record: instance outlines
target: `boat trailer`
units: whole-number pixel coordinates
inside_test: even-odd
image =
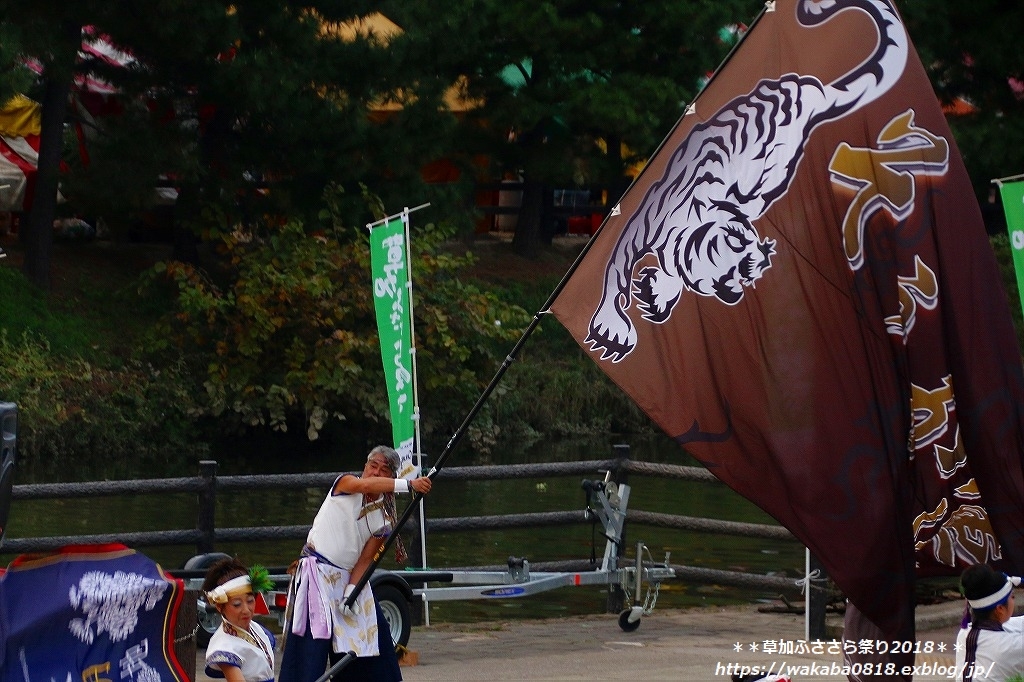
[[[561,572],[531,571],[527,558],[509,557],[507,571],[437,570],[411,568],[395,573],[411,584],[424,584],[424,587],[411,589],[413,594],[426,602],[477,599],[500,599],[526,597],[562,587],[604,585],[609,587],[618,586],[633,603],[619,614],[619,626],[626,631],[632,631],[639,627],[641,617],[653,612],[661,582],[675,577],[675,572],[668,564],[670,553],[666,552],[664,563],[655,563],[643,542],[637,541],[634,562],[620,562],[619,549],[622,544],[630,490],[629,485],[613,482],[608,471],[603,480],[584,480],[582,486],[588,495],[584,519],[601,523],[606,541],[604,553],[600,566],[591,571],[573,571]],[[430,583],[444,583],[448,586],[431,586]]]
[[[587,500],[584,519],[602,524],[605,549],[600,566],[591,571],[532,571],[528,559],[510,557],[506,571],[408,568],[400,571],[377,570],[369,581],[375,597],[389,625],[396,645],[405,646],[408,642],[413,621],[413,608],[434,601],[521,598],[564,587],[605,585],[610,589],[618,587],[632,604],[620,612],[618,622],[623,631],[630,632],[639,628],[641,617],[652,614],[662,582],[675,577],[675,571],[668,565],[670,553],[666,551],[664,562],[655,563],[646,545],[638,541],[635,546],[636,553],[633,562],[620,562],[619,549],[623,543],[623,534],[630,492],[630,485],[612,481],[607,471],[603,480],[584,480],[582,484]],[[204,572],[214,561],[229,556],[220,552],[192,557],[182,570],[169,572],[185,579],[186,589],[199,590]],[[270,614],[283,623],[289,577],[283,570],[271,569],[271,577],[278,589],[265,595]],[[198,599],[198,644],[203,647],[220,624],[220,616],[199,594]]]

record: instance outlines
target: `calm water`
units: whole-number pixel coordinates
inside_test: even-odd
[[[191,528],[196,522],[196,501],[190,494],[109,498],[30,501],[13,503],[8,526],[9,538],[94,533],[109,533]],[[433,534],[427,538],[427,561],[431,567],[504,564],[511,554],[534,562],[602,557],[604,540],[583,524],[569,527]],[[670,551],[672,563],[711,568],[799,576],[803,565],[803,548],[796,543],[718,536],[626,524],[631,558],[635,541],[643,539],[658,562]],[[427,500],[427,518],[553,511],[584,511],[585,501],[578,476],[509,481],[439,482]],[[721,484],[688,483],[632,475],[629,509],[757,523],[773,523],[771,518]],[[605,595],[599,587],[567,588],[516,600],[432,603],[431,618],[441,620],[480,619],[603,612]],[[309,489],[258,493],[218,493],[217,527],[309,524],[327,490]],[[580,440],[505,449],[481,458],[464,447],[453,454],[448,466],[609,459],[614,454],[608,440]],[[664,584],[657,604],[664,606],[729,603],[777,596],[718,586]],[[295,456],[220,462],[220,475],[337,470],[339,463]],[[217,548],[250,563],[283,566],[297,555],[298,541],[228,544]],[[633,458],[648,461],[694,465],[668,438],[647,437],[628,440]],[[195,551],[190,547],[153,547],[140,549],[167,568],[180,567]],[[156,472],[151,465],[133,475],[142,478],[195,475],[199,466],[186,464]],[[13,556],[0,554],[0,562],[7,564]],[[38,475],[31,482],[48,482]],[[384,567],[397,567],[389,558]],[[18,477],[16,483],[30,482]]]

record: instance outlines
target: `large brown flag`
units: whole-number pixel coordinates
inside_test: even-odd
[[[912,641],[915,575],[958,574],[965,565],[986,561],[1024,571],[1024,493],[1021,361],[998,273],[973,192],[934,93],[892,3],[885,0],[781,0],[768,6],[739,47],[688,110],[605,223],[551,309],[593,358],[660,426],[725,483],[778,519],[819,557],[843,593],[888,637]]]

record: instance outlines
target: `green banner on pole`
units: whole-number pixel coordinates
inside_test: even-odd
[[[1019,294],[1021,300],[1022,310],[1024,310],[1024,180],[1015,182],[1004,182],[999,185],[1004,210],[1006,217]]]
[[[412,323],[410,301],[410,272],[407,257],[405,221],[399,216],[380,226],[373,228],[370,233],[371,265],[374,298],[381,352],[389,399],[394,445],[402,458],[402,470],[398,472],[398,477],[407,477],[415,473],[412,458],[415,436],[415,401],[412,369]]]

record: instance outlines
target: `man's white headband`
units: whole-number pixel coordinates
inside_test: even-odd
[[[981,598],[968,601],[969,606],[973,609],[985,609],[996,605],[1003,601],[1011,592],[1013,588],[1021,584],[1021,578],[1016,576],[1006,576],[1006,581],[1001,588],[991,595]]]
[[[206,594],[211,603],[220,604],[226,603],[232,596],[239,596],[251,592],[251,581],[249,575],[244,575],[232,579],[218,586]]]

